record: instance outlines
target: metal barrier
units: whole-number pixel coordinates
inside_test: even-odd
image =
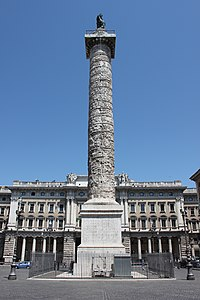
[[[154,253],[152,254],[148,254],[147,257],[146,261],[148,265],[149,273],[152,276],[157,276],[160,278],[174,278],[174,268],[173,257],[171,253]]]
[[[46,253],[36,252],[32,254],[32,265],[30,269],[29,270],[29,277],[31,277],[49,272],[54,270],[55,269],[54,254],[52,253]]]
[[[131,267],[131,275],[133,279],[146,279],[150,278],[149,268],[147,263],[146,263],[140,262],[142,263],[133,263]]]
[[[130,277],[131,279],[131,261],[130,256],[119,256],[115,255],[114,257],[113,272],[113,276],[116,277]]]
[[[155,253],[151,254],[146,254],[142,259],[138,259],[138,257],[134,256],[131,257],[132,262],[131,275],[133,278],[138,279],[138,278],[143,279],[164,278],[174,278],[174,270],[173,257],[171,253]]]
[[[139,260],[137,257],[121,256],[114,256],[114,262],[113,260],[112,271],[106,267],[106,260],[104,261],[103,257],[96,257],[91,266],[92,274],[93,277],[104,277],[125,278],[142,279],[165,278],[174,278],[174,269],[173,258],[171,253],[155,253],[151,254],[146,254],[144,258]],[[29,272],[29,277],[40,275],[44,278],[69,277],[73,276],[73,262],[68,266],[64,264],[54,261],[54,253],[37,253],[37,252],[32,255],[32,266]],[[94,266],[99,266],[99,268],[94,268]]]

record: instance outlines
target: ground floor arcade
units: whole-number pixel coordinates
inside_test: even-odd
[[[41,252],[46,253],[51,252],[55,254],[55,259],[68,265],[70,265],[71,261],[76,261],[77,249],[81,241],[80,232],[33,232],[35,233],[27,232],[20,232],[16,233],[11,231],[6,233],[5,237],[5,241],[0,244],[5,248],[1,249],[2,259],[5,263],[10,263],[12,262],[16,241],[16,259],[21,261],[26,260],[31,260],[31,256],[33,252]],[[173,254],[174,259],[182,258],[185,254],[186,247],[185,242],[185,236],[179,232],[171,234],[167,233],[154,232],[153,234],[149,232],[143,234],[140,232],[135,233],[131,232],[124,232],[122,235],[122,242],[126,248],[126,252],[136,259],[140,260],[145,257],[146,254],[151,253],[160,253],[169,252]],[[193,256],[198,255],[200,246],[191,247]]]

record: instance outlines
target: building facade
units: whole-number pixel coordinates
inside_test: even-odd
[[[198,200],[200,203],[200,169],[199,169],[189,178],[195,182],[197,191]]]
[[[42,182],[37,180],[33,182],[14,181],[12,186],[0,188],[0,257],[2,262],[11,263],[13,258],[15,242],[16,246],[17,260],[31,259],[32,252],[51,252],[55,253],[55,259],[68,265],[77,259],[77,249],[81,240],[81,221],[80,214],[81,208],[88,198],[88,185],[87,176],[81,176],[73,174],[69,174],[64,182]],[[115,177],[115,188],[116,200],[123,210],[121,221],[122,241],[127,253],[136,259],[143,259],[147,253],[160,252],[172,252],[175,259],[186,257],[186,232],[189,239],[193,256],[200,256],[199,248],[200,244],[200,230],[198,201],[196,189],[189,189],[179,181],[167,182],[136,182],[128,178],[127,174],[121,174]],[[183,219],[183,210],[187,217]]]

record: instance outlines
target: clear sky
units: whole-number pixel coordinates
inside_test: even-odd
[[[84,35],[86,30],[96,28],[96,15],[102,13],[108,29],[115,29],[117,36],[116,57],[113,61],[113,97],[115,132],[115,174],[126,172],[134,181],[164,181],[181,180],[183,184],[193,187],[194,183],[188,179],[200,166],[199,114],[200,110],[200,40],[199,36],[200,22],[200,0],[126,0],[122,1],[94,0],[0,0],[0,134],[0,185],[10,185],[13,180],[53,180],[64,181],[67,173],[87,174],[87,131],[88,109],[89,63],[85,56]]]

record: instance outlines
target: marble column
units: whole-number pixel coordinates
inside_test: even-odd
[[[44,237],[43,240],[43,253],[47,252],[46,251],[46,237]]]
[[[148,253],[152,253],[152,247],[151,242],[151,238],[148,238]]]
[[[36,239],[37,238],[33,237],[32,248],[32,253],[36,251]]]
[[[22,248],[21,257],[21,261],[24,261],[25,257],[25,253],[26,243],[26,237],[23,237]]]
[[[162,242],[161,237],[158,237],[158,243],[159,249],[159,253],[162,253]]]
[[[71,221],[71,223],[70,221],[71,225],[75,226],[75,201],[72,197],[71,202],[71,219],[70,217]]]
[[[54,257],[54,261],[56,261],[56,253],[57,241],[56,237],[54,237],[53,242],[53,249]]]
[[[120,199],[122,209],[123,209],[122,215],[121,218],[123,226],[125,222],[124,219],[125,221],[124,215],[125,211],[124,213],[124,199]]]
[[[125,225],[128,225],[128,200],[126,199],[124,199],[125,205],[124,210],[125,208]]]
[[[169,252],[172,253],[172,242],[171,237],[168,238],[169,248]]]
[[[138,259],[142,259],[141,246],[141,238],[138,238]]]
[[[122,213],[121,206],[116,202],[115,193],[114,158],[114,128],[112,98],[112,72],[111,59],[114,58],[116,37],[115,33],[108,32],[102,28],[97,29],[85,34],[86,57],[90,59],[89,101],[88,139],[88,200],[84,203],[80,214],[82,219],[81,238],[81,243],[78,248],[77,255],[77,268],[75,267],[75,274],[79,277],[83,276],[88,277],[92,277],[92,270],[91,265],[95,269],[105,270],[105,266],[102,260],[98,260],[101,256],[106,258],[106,270],[110,270],[114,260],[114,255],[125,255],[125,248],[122,244],[121,227],[121,217]]]
[[[67,205],[66,218],[66,224],[68,224],[69,226],[70,222],[70,199],[67,199]]]
[[[88,199],[95,199],[102,202],[104,200],[111,202],[115,202],[115,188],[114,165],[114,128],[112,102],[112,79],[111,56],[110,44],[105,41],[101,43],[102,39],[101,36],[99,42],[90,48],[88,58],[90,58],[90,80],[89,103],[88,142]],[[90,42],[88,38],[85,39],[88,47]]]

